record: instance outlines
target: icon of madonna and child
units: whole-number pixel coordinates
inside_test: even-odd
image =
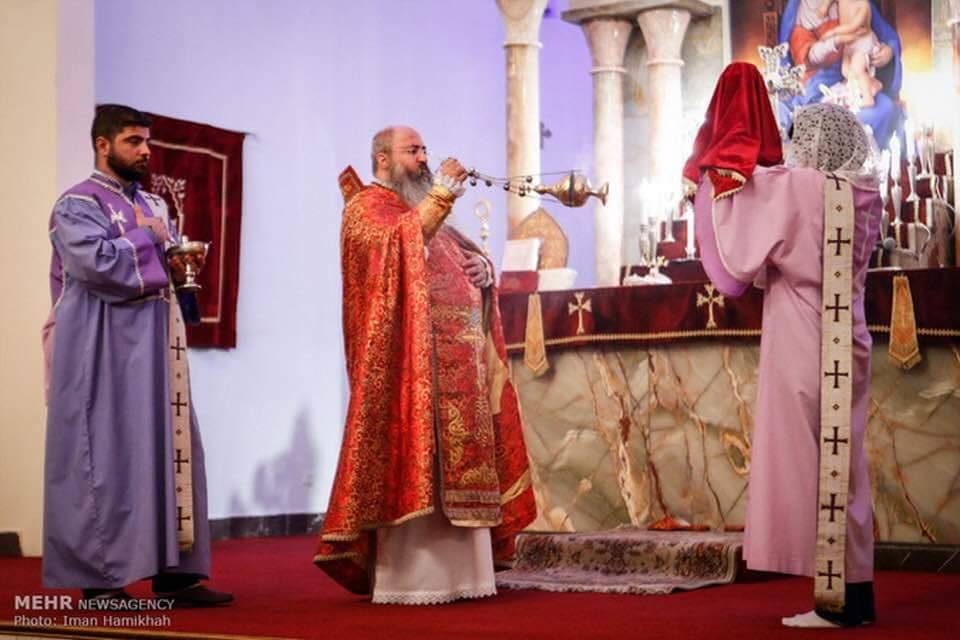
[[[804,65],[805,71],[802,94],[783,99],[780,104],[781,123],[788,129],[794,109],[814,102],[831,101],[851,107],[864,124],[869,125],[879,146],[883,149],[900,124],[902,113],[899,97],[903,73],[901,41],[897,31],[884,16],[876,0],[787,0],[779,17],[778,41],[789,45],[784,63],[791,66]]]

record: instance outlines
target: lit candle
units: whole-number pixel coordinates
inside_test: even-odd
[[[904,136],[906,148],[906,155],[908,164],[912,164],[915,157],[915,138],[912,121],[909,118],[904,121]]]
[[[668,193],[665,199],[665,217],[666,219],[664,239],[665,242],[674,242],[675,240],[672,232],[673,228],[674,215],[676,207],[675,200],[672,196],[672,193]]]
[[[686,218],[686,257],[694,260],[696,251],[695,246],[695,210],[693,204],[686,200],[683,205],[683,213]]]
[[[891,154],[889,149],[885,149],[881,154],[879,163],[880,185],[881,197],[887,198],[890,176]]]
[[[934,125],[931,121],[924,126],[925,148],[925,156],[924,160],[927,166],[925,173],[931,175],[935,175],[935,153],[936,141]]]
[[[893,183],[896,184],[899,182],[901,171],[901,154],[900,144],[898,136],[894,135],[891,139],[890,146],[890,176]]]

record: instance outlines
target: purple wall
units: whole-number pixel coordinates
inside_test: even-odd
[[[451,154],[489,174],[505,174],[505,79],[504,30],[494,0],[335,0],[166,0],[162,1],[96,0],[96,100],[117,101],[162,114],[247,132],[237,350],[190,352],[197,408],[207,447],[211,517],[324,510],[335,466],[347,401],[340,321],[339,226],[342,203],[336,183],[337,173],[349,163],[368,179],[370,135],[385,124],[407,123],[420,129],[436,163]],[[588,51],[580,29],[561,21],[558,14],[566,2],[553,2],[553,15],[545,20],[541,35],[541,100],[543,119],[552,132],[543,153],[543,170],[591,169],[592,95]],[[580,286],[593,283],[593,207],[571,210],[549,206],[571,238],[571,266],[578,269]],[[506,229],[503,193],[477,187],[458,204],[458,218],[472,238],[480,236],[472,205],[483,196],[495,203],[491,247],[499,263]]]

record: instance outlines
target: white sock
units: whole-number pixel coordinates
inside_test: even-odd
[[[805,613],[783,618],[781,621],[783,626],[799,628],[842,628],[842,626],[820,617],[814,609]]]

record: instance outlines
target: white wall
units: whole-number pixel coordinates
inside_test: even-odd
[[[0,335],[0,450],[0,531],[19,533],[25,554],[38,556],[41,547],[43,454],[45,431],[45,411],[43,399],[43,363],[39,333],[51,305],[47,278],[50,256],[47,221],[54,202],[71,174],[89,165],[91,154],[88,138],[93,96],[93,0],[3,0],[0,4],[0,85],[5,93],[0,113],[0,216],[3,227],[0,243],[0,295],[4,301],[3,326]]]
[[[435,163],[451,154],[489,174],[504,175],[505,127],[503,27],[494,0],[360,0],[348,1],[167,0],[161,1],[96,0],[96,101],[116,101],[154,112],[249,133],[244,150],[244,195],[237,349],[229,351],[191,350],[191,372],[207,457],[211,517],[325,510],[339,447],[346,397],[340,316],[339,228],[342,204],[335,176],[350,163],[368,180],[371,135],[384,124],[405,123],[419,128]],[[505,230],[503,193],[478,187],[462,199],[457,211],[469,234],[479,237],[472,206],[481,196],[491,199],[495,208],[491,246],[498,261]],[[560,22],[560,36],[572,42],[554,45],[553,52],[574,51],[573,57],[588,57],[580,30]],[[572,101],[587,108],[581,127],[589,137],[590,79],[586,62],[578,80],[586,89]],[[565,139],[579,139],[571,122],[554,134]]]

